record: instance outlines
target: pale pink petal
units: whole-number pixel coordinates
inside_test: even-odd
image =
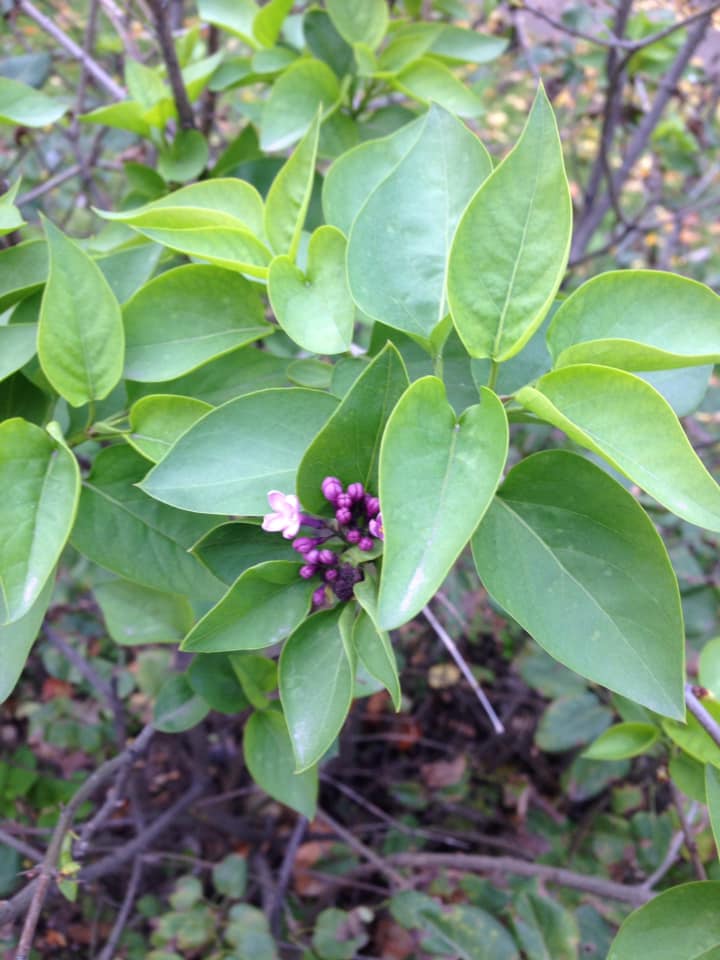
[[[282,511],[286,498],[285,494],[279,491],[274,490],[269,492],[267,496],[270,505],[273,511]]]
[[[285,517],[278,513],[272,513],[265,515],[265,516],[262,522],[262,529],[268,532],[278,532],[282,531],[286,528],[287,522]]]
[[[301,524],[299,515],[296,518],[286,522],[286,525],[282,536],[287,539],[293,539],[297,534]]]

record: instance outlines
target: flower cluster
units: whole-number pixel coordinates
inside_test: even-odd
[[[326,477],[321,484],[322,495],[333,506],[335,513],[334,519],[330,520],[303,513],[297,497],[270,490],[268,498],[272,512],[265,515],[261,528],[268,532],[281,532],[284,538],[293,540],[292,546],[303,558],[304,562],[299,572],[303,580],[321,576],[324,583],[313,592],[313,606],[317,608],[326,605],[329,589],[339,601],[346,601],[352,597],[355,584],[364,578],[360,568],[343,559],[342,554],[347,548],[355,546],[364,553],[373,551],[377,541],[384,539],[379,499],[366,493],[362,483],[352,483],[345,489],[337,477]],[[297,535],[302,527],[312,528],[313,535]]]

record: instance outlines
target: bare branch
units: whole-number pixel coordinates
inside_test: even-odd
[[[167,0],[148,0],[153,15],[158,40],[166,67],[181,128],[186,129],[195,129],[194,115],[183,80],[171,31],[170,23],[167,14]]]
[[[695,687],[688,683],[685,688],[685,702],[688,709],[717,745],[720,746],[720,725],[704,707],[698,698],[706,693],[703,688]]]

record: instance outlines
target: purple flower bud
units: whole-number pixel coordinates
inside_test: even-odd
[[[307,563],[312,564],[318,564],[320,556],[320,552],[316,549],[312,549],[307,552],[305,556]]]
[[[292,547],[301,554],[307,554],[316,545],[316,541],[313,539],[305,537],[295,538],[292,544]]]
[[[319,562],[324,565],[331,566],[337,562],[337,554],[332,550],[327,548],[320,551],[318,557]]]
[[[325,605],[326,599],[325,587],[321,586],[314,591],[312,595],[312,601],[313,607],[317,608],[321,607]]]
[[[349,485],[346,492],[353,502],[356,502],[362,500],[364,496],[364,488],[363,484],[359,482],[356,482]]]
[[[341,493],[338,497],[336,501],[336,507],[341,508],[349,509],[353,506],[353,501],[348,493]]]
[[[380,512],[380,503],[378,497],[369,496],[365,495],[365,507],[366,513],[369,518],[375,517]]]
[[[337,477],[328,476],[321,482],[321,491],[324,497],[331,503],[335,503],[339,495],[343,493],[343,485]]]
[[[339,575],[338,571],[335,567],[327,568],[324,574],[324,580],[329,583],[331,583],[337,579]]]
[[[362,534],[358,529],[352,528],[347,532],[346,537],[347,541],[352,544],[358,544],[362,538]]]
[[[367,552],[372,550],[374,545],[374,540],[370,537],[366,536],[361,539],[358,544],[360,549]]]
[[[342,507],[337,509],[335,515],[337,520],[341,525],[345,525],[351,522],[352,518],[352,510]]]
[[[304,564],[300,569],[299,573],[301,578],[305,579],[309,579],[313,577],[316,573],[316,569],[315,565],[311,564]]]
[[[381,540],[384,540],[384,533],[381,513],[379,513],[376,518],[370,520],[369,525],[369,531],[371,535]]]

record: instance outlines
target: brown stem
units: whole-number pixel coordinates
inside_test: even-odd
[[[195,129],[194,115],[183,80],[172,35],[169,17],[167,0],[147,0],[153,15],[158,40],[166,67],[181,128],[186,130]]]

